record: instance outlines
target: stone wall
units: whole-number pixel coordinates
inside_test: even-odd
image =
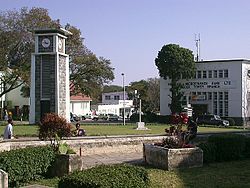
[[[93,137],[95,136],[89,137],[72,137],[61,141],[65,142],[73,148],[77,154],[81,154],[83,156],[95,154],[109,153],[114,152],[121,153],[138,152],[142,152],[143,143],[148,143],[157,142],[161,141],[165,137],[163,136],[110,136],[104,137],[106,136]],[[6,140],[0,141],[0,152],[5,150],[9,150],[28,147],[31,146],[36,146],[47,145],[51,143],[50,141],[42,141],[36,138],[32,139],[15,139],[7,141]]]
[[[182,148],[172,149],[151,145],[153,144],[144,144],[143,147],[143,154],[144,160],[146,163],[156,167],[168,170],[173,170],[178,168],[182,168],[201,167],[203,164],[203,152],[200,148],[196,147],[192,148]]]

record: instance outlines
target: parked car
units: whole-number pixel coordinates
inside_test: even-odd
[[[110,114],[106,115],[108,116],[107,120],[110,121],[118,121],[119,117],[118,115],[114,114]]]
[[[82,115],[82,120],[91,119],[95,121],[96,121],[100,118],[96,115],[94,115],[89,113],[89,114]]]
[[[80,117],[78,117],[75,113],[74,115],[71,111],[70,113],[70,120],[71,122],[75,122],[80,121]]]
[[[98,117],[99,119],[106,120],[108,119],[108,115],[106,114],[99,114]]]
[[[229,121],[225,120],[220,118],[220,116],[211,114],[209,115],[202,115],[198,116],[196,120],[197,124],[204,124],[222,126],[229,126]]]

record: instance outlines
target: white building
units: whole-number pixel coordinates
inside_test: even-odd
[[[128,100],[128,95],[125,91],[125,98],[123,97],[124,93],[122,92],[111,92],[109,93],[103,93],[102,96],[102,103],[98,105],[98,113],[101,114],[115,114],[119,116],[122,116],[124,107],[125,107],[125,117],[127,117],[131,115],[132,114],[133,106],[133,100]]]
[[[230,117],[234,118],[237,122],[241,122],[245,118],[249,119],[250,115],[250,60],[240,59],[236,59],[234,60],[223,60],[205,61],[201,61],[196,63],[196,75],[194,79],[184,80],[180,81],[184,84],[184,89],[182,90],[184,94],[183,102],[191,105],[195,114],[202,114],[207,113],[219,115],[223,117]],[[169,80],[165,80],[161,77],[160,84],[160,113],[163,115],[168,115],[171,113],[168,105],[171,101],[169,95],[171,94],[170,91]]]
[[[84,115],[90,112],[90,102],[92,101],[90,97],[83,95],[80,94],[76,95],[71,95],[70,98],[70,112],[72,112],[72,113],[77,115],[80,116]]]

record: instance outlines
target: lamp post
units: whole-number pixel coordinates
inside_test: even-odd
[[[124,78],[124,73],[121,74],[123,78],[123,125],[125,125],[125,91]]]

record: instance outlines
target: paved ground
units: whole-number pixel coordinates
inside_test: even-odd
[[[96,155],[83,156],[84,160],[83,168],[85,169],[93,167],[98,165],[105,164],[117,164],[121,163],[138,164],[142,164],[143,162],[143,157],[141,152],[136,152],[132,153],[117,153],[99,154],[100,155],[94,154]],[[40,185],[29,185],[21,188],[50,188],[45,186]]]
[[[94,155],[84,156],[84,168],[89,168],[93,167],[97,165],[106,164],[116,164],[123,163],[138,164],[143,163],[143,157],[141,152],[136,152],[132,153],[114,153],[104,154]]]

